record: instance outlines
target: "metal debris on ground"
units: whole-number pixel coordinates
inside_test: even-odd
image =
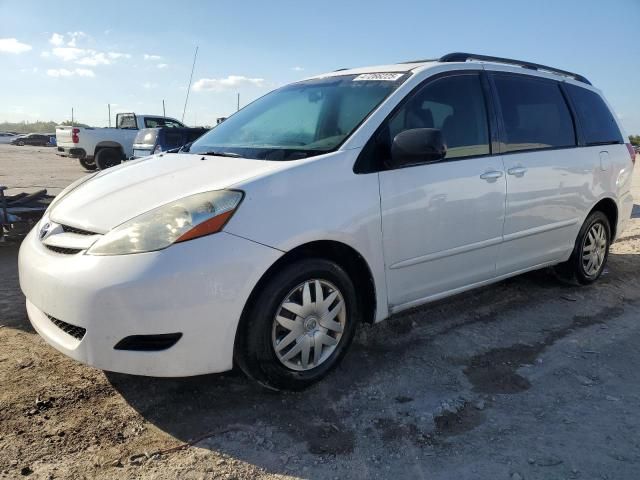
[[[47,190],[42,190],[32,193],[21,193],[11,196],[5,194],[6,186],[0,186],[0,243],[13,239],[20,239],[25,236],[43,215],[54,197],[47,194]]]

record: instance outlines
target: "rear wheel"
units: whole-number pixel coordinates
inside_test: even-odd
[[[354,286],[350,278],[341,267],[333,262],[319,258],[298,261],[284,268],[272,277],[264,287],[241,323],[236,343],[235,361],[246,374],[266,387],[277,390],[301,390],[318,381],[335,368],[346,352],[352,341],[361,313]]]
[[[94,159],[89,160],[85,158],[81,158],[83,159],[79,159],[79,161],[83,168],[84,168],[91,171],[96,170],[97,166]]]
[[[602,212],[595,210],[585,221],[579,233],[570,259],[555,268],[561,279],[574,283],[585,285],[592,283],[598,279],[605,268],[611,241],[611,229],[608,217]]]
[[[117,165],[121,163],[122,157],[120,151],[114,148],[103,148],[99,150],[95,157],[95,162],[100,169],[103,170]]]

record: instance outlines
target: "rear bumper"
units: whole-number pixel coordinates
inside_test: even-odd
[[[57,146],[57,155],[65,157],[68,157],[82,159],[88,158],[85,150],[81,148],[73,147]]]

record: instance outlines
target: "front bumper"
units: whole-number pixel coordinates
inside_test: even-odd
[[[63,353],[79,361],[104,370],[151,376],[186,376],[225,371],[232,367],[234,339],[239,318],[253,287],[262,275],[280,256],[282,252],[224,232],[175,245],[161,251],[141,254],[113,256],[68,255],[52,252],[41,244],[34,229],[23,242],[19,256],[20,285],[27,299],[27,311],[32,325],[47,342]],[[155,335],[182,332],[180,340],[169,349],[158,351],[139,351],[115,350],[114,346],[125,337],[133,335]],[[87,330],[80,340],[61,329],[52,318]]]

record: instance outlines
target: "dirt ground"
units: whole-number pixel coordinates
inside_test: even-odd
[[[196,479],[311,478],[315,479],[372,478],[479,479],[638,479],[640,466],[640,205],[635,205],[632,223],[611,251],[607,272],[595,286],[577,288],[560,285],[547,270],[521,276],[404,314],[374,326],[363,326],[343,364],[328,379],[300,394],[275,394],[260,389],[236,372],[182,379],[154,379],[107,373],[78,364],[46,345],[29,325],[17,279],[17,246],[0,246],[0,478],[118,478]],[[0,184],[62,187],[84,172],[75,161],[56,158],[51,149],[0,147]],[[635,196],[640,199],[640,170],[635,173]]]
[[[26,146],[22,147],[0,144],[0,184],[8,187],[7,194],[11,195],[22,191],[29,192],[45,189],[50,193],[55,195],[76,179],[88,173],[80,165],[78,160],[56,156],[54,147],[38,147]]]

